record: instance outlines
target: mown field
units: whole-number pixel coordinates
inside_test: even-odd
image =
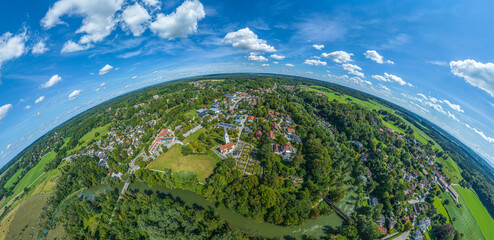
[[[480,240],[482,239],[486,239],[483,234],[475,218],[468,207],[464,200],[462,196],[460,195],[459,203],[462,204],[460,208],[457,207],[454,201],[448,192],[444,192],[440,195],[443,201],[448,199],[450,203],[444,206],[448,213],[456,230],[457,230],[465,235],[466,239],[476,239]]]
[[[437,212],[447,218],[447,223],[451,222],[450,221],[448,214],[446,210],[439,197],[437,196],[434,197],[433,205],[436,210],[437,208]]]
[[[74,153],[79,151],[87,146],[89,142],[93,140],[97,141],[102,139],[108,133],[108,129],[110,125],[111,124],[107,124],[107,125],[100,127],[95,128],[90,131],[87,133],[79,140],[80,144],[79,144],[71,151]],[[99,137],[95,137],[96,132],[97,133],[99,133]]]
[[[204,181],[213,171],[216,164],[220,159],[215,153],[210,150],[207,154],[193,154],[185,156],[181,152],[182,145],[175,144],[165,153],[161,155],[148,165],[147,168],[157,170],[170,169],[174,172],[183,171],[190,171],[195,173],[200,181]]]
[[[13,194],[8,197],[0,206],[0,208],[2,208],[14,197],[23,191],[24,189],[25,188],[34,183],[35,180],[39,181],[38,177],[39,177],[43,174],[45,165],[54,159],[56,155],[56,153],[52,151],[42,158],[41,158],[40,162],[26,173],[26,174],[19,182],[15,187],[13,191]]]
[[[488,239],[494,239],[494,220],[487,211],[487,210],[480,201],[475,193],[468,189],[458,186],[453,186],[453,187],[461,197],[466,204],[462,207],[468,207],[473,216],[476,220],[484,236]]]
[[[8,190],[9,189],[13,186],[14,183],[21,174],[23,170],[24,169],[20,169],[5,183],[4,188]]]
[[[40,194],[29,198],[21,204],[15,212],[8,231],[6,235],[5,234],[5,239],[33,239],[33,235],[35,235],[38,231],[38,220],[40,217],[42,210],[42,208],[48,199],[49,195],[44,194]]]

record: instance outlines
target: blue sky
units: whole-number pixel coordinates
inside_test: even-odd
[[[260,72],[290,74],[318,79],[345,85],[383,98],[404,107],[430,120],[457,137],[494,165],[494,51],[492,47],[494,15],[490,11],[494,6],[492,1],[234,1],[191,0],[187,1],[134,0],[40,0],[27,3],[16,1],[2,1],[0,11],[0,153],[0,166],[4,165],[23,149],[45,133],[77,114],[106,100],[136,89],[174,79],[205,74],[237,72]]]

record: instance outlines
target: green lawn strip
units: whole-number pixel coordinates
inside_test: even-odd
[[[476,220],[470,211],[462,196],[460,195],[459,203],[462,204],[460,208],[457,207],[454,201],[451,196],[448,192],[443,192],[441,195],[443,202],[448,199],[450,204],[444,205],[449,215],[456,230],[468,237],[468,239],[485,239],[485,238]]]
[[[186,137],[183,142],[184,144],[193,142],[194,141],[198,141],[198,138],[201,133],[205,133],[206,131],[206,129],[204,128],[202,128],[200,129]]]
[[[2,208],[14,197],[24,190],[24,188],[28,186],[34,182],[44,171],[44,166],[55,158],[56,154],[56,153],[52,151],[42,158],[41,159],[39,163],[28,171],[15,187],[13,190],[13,194],[8,197],[0,206],[0,208]],[[35,185],[33,184],[34,185],[30,187],[32,188]]]
[[[93,139],[97,141],[102,139],[107,135],[108,131],[108,129],[111,123],[108,124],[104,126],[92,129],[90,132],[86,133],[79,141],[81,143],[77,145],[72,151],[72,153],[73,153],[77,152],[86,147],[87,147],[88,143]],[[101,134],[97,137],[95,137],[95,133],[96,133],[98,132]]]
[[[186,156],[182,155],[181,150],[182,146],[178,144],[174,144],[168,151],[157,158],[146,167],[150,169],[161,170],[166,168],[170,169],[174,172],[185,171],[190,171],[195,173],[200,181],[204,181],[212,172],[217,162],[221,160],[215,153],[210,150],[204,154],[191,154]]]
[[[4,188],[8,190],[10,188],[11,188],[14,183],[21,174],[24,169],[18,169],[18,171],[5,183]]]
[[[494,219],[490,215],[475,193],[471,192],[471,191],[460,186],[453,185],[453,187],[457,192],[461,196],[473,215],[477,222],[484,236],[486,236],[494,238]]]
[[[439,197],[437,196],[434,197],[433,205],[436,210],[437,208],[437,212],[447,218],[447,223],[451,222],[450,221],[448,214]]]

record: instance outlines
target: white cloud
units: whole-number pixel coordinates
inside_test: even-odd
[[[55,74],[57,75],[54,75],[46,82],[39,87],[43,88],[48,88],[60,82],[62,79],[59,75]]]
[[[28,110],[29,109],[31,108],[31,105],[26,105],[24,109]]]
[[[458,122],[460,122],[458,118],[453,114],[451,112],[447,111],[448,117],[449,117]]]
[[[133,4],[135,5],[129,6],[123,11],[121,16],[124,23],[124,28],[130,28],[130,30],[134,36],[141,36],[144,32],[148,26],[149,22],[151,18],[147,10],[137,3]]]
[[[371,59],[371,60],[376,62],[380,64],[386,63],[389,64],[394,64],[394,62],[390,60],[388,60],[384,61],[384,59],[377,51],[373,50],[367,50],[364,54],[366,58]]]
[[[422,97],[423,98],[427,100],[428,99],[425,95],[421,93],[417,93],[417,95]]]
[[[203,5],[197,0],[185,0],[176,10],[176,11],[168,15],[161,14],[161,13],[157,15],[156,21],[151,23],[150,28],[153,33],[158,34],[162,38],[169,39],[182,38],[186,38],[190,34],[197,32],[198,25],[198,21],[204,19],[206,15]]]
[[[390,89],[384,85],[383,84],[379,84],[379,86],[385,90],[385,91],[390,92]]]
[[[354,55],[352,53],[348,53],[344,51],[334,51],[336,52],[326,53],[322,53],[322,56],[335,62],[340,63],[345,63],[353,61],[350,57]]]
[[[262,39],[259,39],[257,35],[248,28],[244,28],[237,31],[228,33],[224,38],[223,41],[224,44],[230,44],[234,47],[239,48],[245,50],[258,51],[266,53],[267,52],[276,52],[276,49],[272,46],[268,45],[266,41]]]
[[[490,143],[493,143],[494,145],[494,139],[493,137],[489,137],[485,135],[485,133],[465,123],[466,126],[474,131],[484,139]]]
[[[474,86],[483,90],[489,94],[494,98],[494,63],[485,63],[477,62],[474,60],[469,59],[462,61],[451,61],[450,63],[451,73],[459,77],[461,77],[468,83]]]
[[[380,81],[389,82],[389,80],[384,77],[380,75],[372,75],[371,77],[375,79]]]
[[[153,6],[158,8],[159,9],[160,2],[157,0],[144,0],[142,1],[146,4],[145,5],[149,6]]]
[[[3,120],[6,116],[9,111],[13,108],[13,105],[11,104],[6,104],[0,107],[0,120]]]
[[[270,57],[277,60],[281,60],[285,59],[285,56],[278,55],[276,54],[272,54]]]
[[[25,44],[27,40],[26,32],[15,35],[9,32],[7,32],[0,36],[0,69],[4,63],[13,59],[18,58],[26,52],[26,48]]]
[[[268,64],[263,64],[260,66],[267,67],[271,65]]]
[[[452,109],[463,113],[464,111],[461,107],[460,105],[451,103],[449,100],[447,100],[443,99],[445,100],[441,100],[445,103]]]
[[[33,47],[31,51],[33,54],[38,55],[42,54],[49,50],[46,46],[44,40],[40,40],[40,41],[36,43]]]
[[[135,79],[139,76],[134,76],[130,79]]]
[[[77,43],[70,41],[65,44],[61,52],[71,52],[83,50],[92,47],[91,43],[96,43],[101,41],[113,31],[118,20],[115,15],[121,8],[124,0],[59,0],[49,9],[45,16],[41,21],[42,26],[46,29],[50,29],[60,24],[64,24],[60,17],[67,15],[72,16],[83,16],[82,25],[75,32],[84,34]]]
[[[434,65],[443,66],[447,66],[448,64],[448,63],[444,61],[432,60],[431,61],[427,61],[427,63]]]
[[[13,144],[9,144],[6,146],[6,150],[10,149],[12,145]]]
[[[285,66],[290,67],[294,67],[294,65],[289,63],[288,63],[286,64],[285,65]]]
[[[251,52],[248,58],[248,60],[252,61],[256,61],[261,62],[268,61],[268,59],[261,55],[257,55],[256,53],[252,52]]]
[[[41,102],[45,99],[45,96],[41,96],[35,100],[35,104],[37,104]]]
[[[108,84],[104,82],[102,83],[101,83],[99,87],[101,88],[102,87],[106,86]]]
[[[357,77],[350,77],[349,80],[354,82],[354,83],[358,84],[362,86],[368,85],[372,85],[373,84],[369,81],[361,79],[363,78]],[[345,75],[343,76],[347,76],[347,77],[349,76]]]
[[[406,85],[411,86],[411,84],[404,81],[402,78],[392,74],[384,73],[385,78],[386,78],[391,81],[395,82],[401,85]]]
[[[277,64],[280,62],[275,61],[272,63]]]
[[[344,70],[348,72],[350,74],[363,78],[365,78],[364,74],[361,71],[363,70],[360,67],[354,64],[343,64],[342,66]]]
[[[325,46],[322,44],[319,45],[315,44],[311,46],[314,46],[312,47],[318,50],[322,50]]]
[[[32,117],[34,118],[39,116],[43,114],[43,112],[42,111],[35,113]]]
[[[80,51],[89,49],[90,48],[94,45],[90,44],[79,44],[70,40],[66,42],[65,43],[61,51],[61,53],[68,53]]]
[[[327,62],[315,59],[308,59],[306,60],[305,60],[304,64],[313,65],[319,65],[326,66],[327,64]]]
[[[109,73],[113,68],[114,67],[108,64],[105,65],[105,66],[100,69],[98,74],[101,75],[103,75]]]
[[[388,64],[393,64],[391,65],[396,64],[394,62],[390,60],[386,60],[387,65]]]
[[[68,100],[71,101],[75,99],[83,90],[75,90],[68,96]]]
[[[427,101],[425,101],[424,104],[435,109],[435,110],[444,114],[447,114],[444,110],[440,104],[435,103]]]

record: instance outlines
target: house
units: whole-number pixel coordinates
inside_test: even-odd
[[[271,138],[269,139],[274,140],[275,139],[274,134],[272,131],[268,131],[268,138]]]
[[[230,142],[221,146],[220,147],[219,149],[222,154],[227,154],[233,151],[234,147],[234,143],[232,142]]]
[[[249,116],[247,121],[249,122],[253,122],[254,120],[254,116]]]
[[[441,176],[440,178],[439,176],[439,180],[438,182],[440,187],[444,189],[442,190],[446,190],[448,186],[448,185]]]
[[[261,139],[262,135],[262,129],[260,128],[258,128],[257,133],[256,131],[255,137],[257,140]]]
[[[290,144],[282,144],[284,145],[273,144],[273,151],[274,153],[285,154],[289,154],[293,153],[294,150],[292,145]]]
[[[291,128],[286,128],[285,131],[286,133],[290,135],[290,134],[294,134],[295,133],[295,129]]]
[[[273,122],[272,125],[272,130],[277,131],[279,130],[279,127],[277,123],[275,122]]]
[[[209,115],[209,114],[208,110],[204,109],[200,109],[196,111],[199,116],[199,117],[203,118],[208,115]]]
[[[458,195],[454,189],[453,190],[452,186],[448,186],[448,191],[455,201],[458,202]]]

